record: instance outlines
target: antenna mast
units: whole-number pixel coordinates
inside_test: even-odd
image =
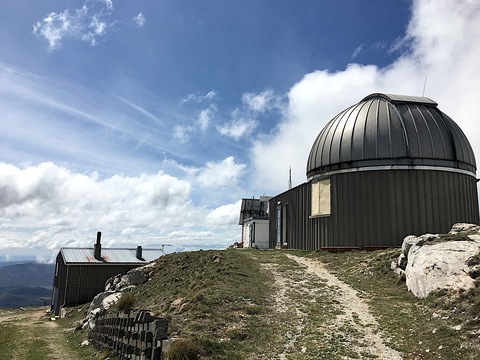
[[[425,91],[427,80],[427,76],[426,74],[425,78],[423,90],[422,95],[422,97],[424,97]]]
[[[290,190],[292,188],[292,184],[291,171],[291,166],[290,166],[289,170],[289,174],[288,189]]]

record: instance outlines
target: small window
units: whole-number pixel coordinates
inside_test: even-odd
[[[311,216],[326,216],[331,214],[331,210],[330,179],[325,179],[312,183],[311,192],[312,197],[311,200]]]

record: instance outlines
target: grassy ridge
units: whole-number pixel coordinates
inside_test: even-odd
[[[148,309],[157,315],[170,317],[171,321],[169,330],[174,337],[187,338],[200,344],[204,356],[220,359],[243,359],[274,339],[273,329],[263,315],[268,312],[272,294],[272,275],[261,269],[260,264],[245,252],[232,250],[226,251],[203,251],[173,254],[160,258],[155,266],[154,275],[147,284],[140,286],[134,291],[135,307]]]
[[[288,259],[283,251],[229,251],[204,251],[174,254],[161,258],[154,269],[155,276],[146,284],[137,288],[134,293],[135,307],[151,309],[156,315],[171,317],[171,336],[190,339],[200,346],[204,358],[217,359],[268,359],[278,356],[285,344],[285,333],[294,329],[295,314],[291,312],[279,313],[275,308],[275,289],[272,268],[280,275],[290,276],[296,274],[292,281],[300,284],[302,280],[298,264]],[[359,291],[360,296],[367,301],[387,338],[387,344],[403,354],[408,359],[474,359],[478,355],[480,327],[476,311],[480,298],[479,292],[454,298],[451,293],[442,292],[423,300],[416,299],[406,288],[404,283],[395,276],[390,268],[391,261],[398,256],[398,249],[370,252],[358,251],[347,253],[306,252],[288,252],[297,255],[321,259],[336,276]],[[329,321],[330,317],[335,317],[335,311],[325,306],[329,300],[320,291],[315,299],[307,299],[292,287],[289,293],[295,303],[299,304],[310,320],[304,327],[304,344],[296,344],[297,353],[288,353],[286,359],[307,359],[316,346],[319,358],[335,358],[343,346],[340,339],[336,350],[326,342],[321,340],[322,335],[315,332],[315,322]],[[299,352],[302,347],[307,349],[306,353]],[[342,356],[349,355],[347,347]],[[462,330],[454,330],[460,325]]]
[[[335,297],[336,287],[327,285],[324,280],[306,272],[304,268],[285,254],[291,254],[320,260],[341,280],[357,290],[359,297],[369,304],[388,345],[401,353],[405,359],[477,359],[480,352],[480,288],[456,293],[442,291],[420,301],[407,291],[405,283],[395,276],[390,268],[390,263],[398,254],[399,249],[368,252],[358,251],[343,253],[237,250],[188,252],[167,255],[157,261],[148,282],[135,288],[123,303],[141,309],[148,309],[158,316],[171,319],[169,330],[171,340],[177,339],[171,347],[183,351],[188,347],[192,354],[201,354],[201,359],[230,359],[269,360],[273,359],[304,360],[355,358],[372,358],[369,354],[356,351],[364,336],[355,327],[344,323],[343,328],[335,327],[336,319],[343,311]],[[70,353],[69,359],[101,358],[100,354],[88,347],[80,348],[79,343],[86,338],[86,331],[72,331],[82,316],[85,306],[68,310],[68,317],[55,322],[61,327],[45,331],[47,317],[36,321],[37,330],[29,331],[25,324],[11,320],[0,321],[0,359],[58,358],[47,352],[53,343],[61,344],[57,351]],[[172,356],[166,360],[185,358]]]

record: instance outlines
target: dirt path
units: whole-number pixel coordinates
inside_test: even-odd
[[[287,254],[289,261],[279,258],[277,263],[263,264],[274,276],[276,290],[275,299],[275,306],[276,312],[273,316],[278,319],[283,339],[283,348],[274,358],[279,360],[302,359],[378,359],[399,360],[403,359],[400,354],[386,345],[386,340],[379,330],[379,326],[368,305],[353,288],[341,281],[327,270],[320,261]]]
[[[306,267],[307,272],[325,280],[328,287],[337,288],[335,300],[338,301],[343,313],[336,318],[335,324],[335,328],[340,329],[346,325],[353,326],[355,330],[362,334],[364,343],[356,348],[356,352],[362,351],[379,358],[393,360],[402,358],[398,352],[392,349],[385,344],[382,335],[379,331],[379,326],[374,316],[370,311],[367,303],[359,297],[357,291],[345,283],[341,281],[327,270],[320,261],[291,255],[287,255],[289,258]]]
[[[43,308],[28,308],[24,311],[20,310],[5,310],[0,312],[0,324],[4,322],[13,322],[17,327],[19,336],[22,344],[30,344],[36,342],[48,345],[48,359],[54,360],[73,359],[72,354],[65,347],[65,340],[60,328],[54,321],[48,320]],[[12,359],[24,359],[26,348],[18,343],[14,352]]]

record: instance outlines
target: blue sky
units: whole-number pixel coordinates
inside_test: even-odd
[[[46,1],[1,1],[0,6],[0,236],[0,260],[26,254],[49,260],[61,246],[92,246],[97,230],[102,230],[105,246],[160,246],[166,242],[176,251],[204,248],[223,248],[240,239],[241,233],[238,223],[239,200],[243,197],[274,195],[287,189],[288,169],[291,165],[294,185],[305,181],[305,165],[312,142],[325,124],[336,114],[374,91],[420,96],[427,76],[426,96],[433,98],[465,131],[475,147],[480,89],[478,80],[480,47],[475,41],[480,25],[480,3],[476,1],[305,1],[128,1],[124,0]]]

